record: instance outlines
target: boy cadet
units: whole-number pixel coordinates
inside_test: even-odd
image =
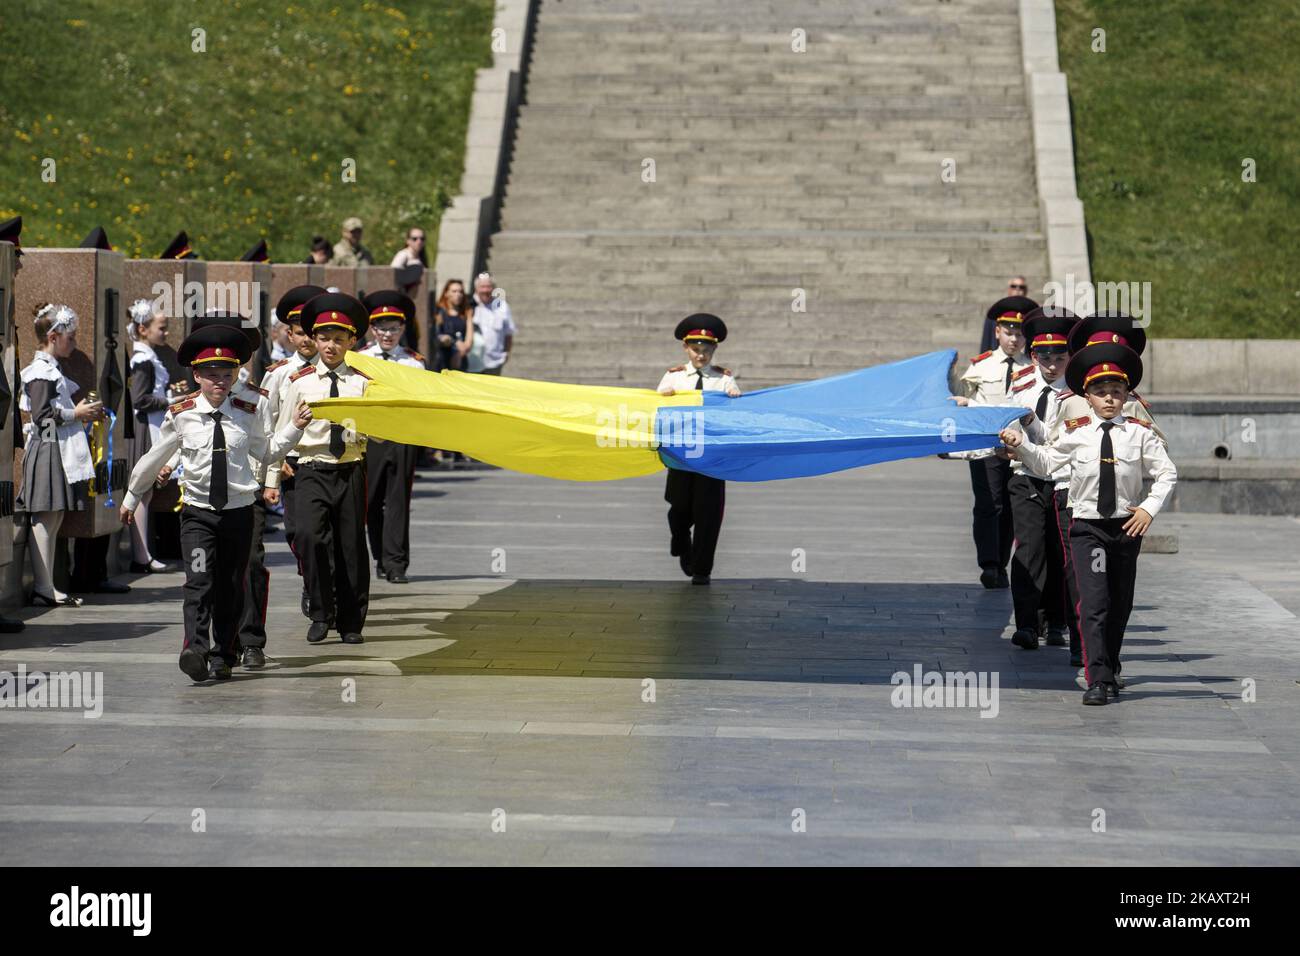
[[[371,556],[376,561],[376,574],[392,583],[406,584],[409,558],[410,499],[419,449],[410,445],[368,437],[365,453],[368,497],[367,526]],[[424,357],[400,344],[406,328],[415,321],[415,304],[410,297],[398,291],[384,290],[365,296],[362,301],[369,313],[368,320],[375,343],[361,350],[363,354],[415,368],[425,370]]]
[[[253,477],[257,484],[257,490],[254,494],[253,520],[248,567],[244,579],[244,606],[238,630],[239,637],[240,661],[244,669],[257,669],[265,666],[265,648],[267,639],[265,622],[269,593],[270,572],[265,565],[264,537],[266,514],[260,500],[267,469],[262,462],[254,460]],[[264,434],[273,434],[275,420],[271,415],[266,390],[254,384],[246,377],[249,368],[246,364],[239,373],[230,391],[232,399],[238,399],[256,408],[262,423]],[[255,327],[243,325],[242,317],[233,313],[210,312],[194,321],[192,331],[215,325],[221,325],[237,330],[248,339],[251,355],[255,355],[262,344],[261,332]],[[173,466],[179,463],[179,450],[173,458]],[[196,398],[197,393],[185,397]]]
[[[1134,324],[1131,318],[1120,312],[1095,313],[1078,321],[1070,331],[1069,348],[1072,356],[1091,345],[1108,343],[1126,345],[1141,357],[1146,343],[1145,331]],[[1064,606],[1070,633],[1071,666],[1083,667],[1080,632],[1076,610],[1078,599],[1067,536],[1070,521],[1069,500],[1069,468],[1057,473],[1054,491],[1059,536],[1063,543],[1065,600]],[[1067,387],[1061,394],[1056,420],[1050,426],[1048,444],[1055,444],[1063,433],[1067,423],[1090,415],[1090,407],[1084,396],[1076,394]],[[1145,400],[1132,390],[1123,409],[1124,417],[1149,422],[1153,432],[1167,449],[1168,441],[1156,422]],[[1117,675],[1118,684],[1123,687],[1123,680]]]
[[[1049,646],[1065,645],[1066,620],[1064,609],[1062,545],[1056,522],[1053,476],[1039,474],[1021,461],[1011,461],[1012,474],[1008,484],[1015,542],[1010,578],[1016,626],[1011,643],[1026,650],[1037,649],[1044,629]],[[1031,438],[1044,445],[1065,388],[1064,375],[1068,358],[1067,337],[1077,318],[1066,309],[1039,309],[1027,314],[1021,326],[1035,373],[1012,385],[1011,401],[1032,410],[1020,421]]]
[[[725,481],[697,473],[669,468],[664,499],[669,503],[670,553],[679,558],[679,564],[695,585],[709,585],[716,546],[722,522],[725,502]],[[689,362],[669,369],[661,379],[657,391],[666,396],[688,390],[721,391],[731,397],[738,397],[741,393],[730,370],[713,365],[712,360],[718,344],[725,340],[727,333],[725,323],[713,314],[697,313],[682,320],[676,328],[675,337],[682,342]]]
[[[1010,463],[990,450],[951,455],[968,459],[975,503],[973,510],[973,536],[981,569],[980,582],[986,589],[1007,588],[1009,584],[1006,568],[1010,558],[1013,532],[1008,487]],[[1009,397],[1013,385],[1034,373],[1024,352],[1023,317],[1037,307],[1037,302],[1022,296],[1012,296],[1000,300],[988,309],[988,316],[996,320],[995,334],[998,348],[974,357],[961,378],[962,393],[953,399],[960,405],[1000,405],[1013,404]]]
[[[287,327],[289,341],[294,350],[291,356],[268,366],[261,383],[267,393],[268,413],[272,422],[276,422],[292,376],[317,360],[317,350],[313,338],[302,330],[300,320],[303,306],[313,298],[326,292],[324,288],[313,285],[303,285],[288,290],[277,303],[275,313],[278,320]],[[284,537],[296,557],[296,518],[293,500],[296,483],[297,454],[291,451],[281,466],[267,470],[265,478],[265,499],[269,505],[283,504]],[[301,604],[303,615],[309,617],[309,598],[304,581]],[[302,564],[298,559],[298,575],[302,578]]]
[[[1085,705],[1103,705],[1120,694],[1117,679],[1124,631],[1132,608],[1137,561],[1142,537],[1176,485],[1176,468],[1148,423],[1122,414],[1131,389],[1139,383],[1143,371],[1140,357],[1128,346],[1112,343],[1089,346],[1072,357],[1066,371],[1067,385],[1087,400],[1092,414],[1066,423],[1066,431],[1054,447],[1026,442],[1020,432],[1007,428],[1000,435],[1015,457],[1039,474],[1051,474],[1067,464],[1070,470],[1070,500],[1073,518],[1068,535],[1078,595],[1087,688],[1082,700]],[[1143,475],[1154,479],[1150,492],[1142,498]]]
[[[308,425],[296,447],[298,458],[294,497],[295,545],[309,596],[307,641],[315,644],[323,640],[332,626],[337,628],[345,644],[360,644],[368,606],[369,574],[365,528],[365,437],[341,425],[320,418]],[[306,302],[299,317],[302,330],[316,341],[318,361],[292,374],[278,414],[281,428],[302,401],[311,402],[330,397],[354,397],[363,395],[370,379],[345,363],[346,353],[367,330],[369,314],[360,301],[343,293],[324,293]]]
[[[253,475],[254,463],[275,464],[298,439],[313,416],[305,404],[297,407],[278,433],[268,437],[256,404],[230,395],[239,367],[252,357],[251,341],[238,329],[215,323],[191,333],[177,350],[180,362],[193,368],[200,392],[171,405],[163,420],[159,439],[134,468],[120,512],[122,522],[129,525],[140,495],[154,482],[160,468],[179,447],[182,451],[184,503],[181,514],[181,538],[186,577],[184,593],[185,644],[178,665],[194,681],[229,679],[237,655],[239,626],[245,601],[244,576],[248,564],[253,523],[253,497],[259,486]]]

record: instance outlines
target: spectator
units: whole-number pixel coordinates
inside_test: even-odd
[[[343,222],[341,239],[333,246],[333,255],[328,264],[339,266],[354,267],[374,264],[373,256],[362,243],[363,223],[358,217],[350,217]]]
[[[424,229],[417,227],[412,227],[407,231],[405,247],[394,256],[391,263],[392,268],[402,268],[415,265],[428,266],[425,242],[426,238]]]
[[[462,280],[450,279],[445,284],[435,310],[434,345],[432,360],[432,367],[436,372],[444,369],[463,370],[466,363],[466,357],[473,344],[474,332],[472,304],[468,301]]]
[[[305,264],[328,265],[332,254],[332,248],[329,242],[322,236],[313,236],[309,256],[302,262]]]
[[[273,363],[288,358],[296,352],[288,337],[288,326],[279,320],[273,310],[270,334],[272,345],[270,356]]]
[[[474,288],[475,294],[471,303],[474,329],[473,336],[482,341],[481,367],[469,369],[485,374],[501,375],[511,350],[516,329],[510,309],[503,295],[494,295],[496,288],[493,277],[486,271],[476,277]]]
[[[995,334],[996,322],[986,316],[984,323],[979,350],[979,354],[990,351],[998,347]],[[1019,275],[1009,278],[1005,297],[1011,297],[1016,296],[1023,297],[1027,296],[1027,281],[1024,276]]]

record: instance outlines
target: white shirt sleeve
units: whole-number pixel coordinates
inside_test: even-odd
[[[1176,484],[1177,476],[1176,468],[1169,456],[1164,445],[1151,428],[1140,426],[1136,426],[1142,429],[1142,461],[1145,474],[1154,481],[1147,498],[1138,506],[1154,518],[1162,508]]]

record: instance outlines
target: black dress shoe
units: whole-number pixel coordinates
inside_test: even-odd
[[[174,570],[172,566],[159,562],[161,566],[156,568],[149,563],[142,563],[131,561],[129,565],[129,569],[131,573],[143,574],[162,573],[168,573]]]
[[[261,648],[255,647],[247,647],[242,651],[241,662],[242,666],[246,669],[260,669],[265,665],[266,661],[264,653]]]
[[[309,643],[315,644],[324,640],[328,633],[329,627],[328,623],[318,622],[313,622],[310,626],[306,638]]]
[[[1100,682],[1095,683],[1084,693],[1082,703],[1085,705],[1105,705],[1108,701],[1108,695],[1106,685]]]
[[[132,589],[129,585],[122,584],[107,580],[97,583],[93,590],[96,593],[121,594],[129,593]]]
[[[182,651],[179,658],[179,666],[182,671],[195,682],[204,682],[208,677],[208,664],[205,654],[196,646],[189,646]]]
[[[364,643],[364,637],[359,633],[352,632],[354,633],[346,633],[342,635],[342,642],[346,644],[360,644]]]
[[[1119,686],[1113,682],[1109,682],[1105,684],[1108,699],[1117,699],[1119,695]]]
[[[32,599],[30,603],[37,606],[56,607],[66,606],[67,607],[77,607],[82,606],[84,602],[82,598],[71,595],[68,595],[61,599],[57,599],[34,591],[32,594]]]
[[[679,556],[679,564],[684,574],[688,576],[692,576],[691,563],[690,556],[684,554]]]
[[[997,569],[997,582],[996,587],[999,589],[1005,589],[1010,587],[1009,578],[1005,569]]]
[[[1057,647],[1066,646],[1068,632],[1066,627],[1049,625],[1047,630],[1045,643],[1049,646]]]
[[[390,570],[387,574],[387,579],[389,583],[400,584],[406,584],[410,582],[404,571]]]
[[[376,577],[379,579],[385,579],[388,575],[388,571],[384,565],[377,563],[376,566]]]
[[[1039,645],[1039,638],[1038,631],[1033,628],[1021,628],[1014,633],[1011,642],[1015,645],[1023,649],[1030,650],[1038,649]]]
[[[980,582],[985,589],[994,589],[998,587],[998,573],[996,568],[984,568],[980,575]]]
[[[23,631],[26,625],[23,621],[0,616],[0,633],[15,633]]]
[[[222,681],[231,679],[232,675],[232,670],[230,665],[222,656],[215,655],[210,658],[208,666],[208,675],[211,679]]]
[[[700,585],[707,586],[711,583],[709,574],[693,574],[691,583],[694,585]]]

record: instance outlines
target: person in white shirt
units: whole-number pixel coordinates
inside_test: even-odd
[[[1026,650],[1037,649],[1042,635],[1049,646],[1065,646],[1067,626],[1064,608],[1062,543],[1058,532],[1052,475],[1039,475],[1021,461],[1014,461],[1008,487],[1015,542],[1010,574],[1016,629],[1011,643]],[[1012,385],[1010,402],[1031,409],[1021,423],[1040,443],[1044,443],[1065,387],[1064,374],[1068,360],[1067,337],[1076,317],[1071,314],[1039,309],[1026,315],[1022,327],[1035,373]]]
[[[368,437],[366,446],[367,510],[366,524],[372,558],[376,563],[376,574],[391,583],[408,584],[410,512],[410,500],[419,448],[397,442]],[[362,300],[369,312],[370,329],[374,336],[374,343],[361,351],[366,355],[422,370],[426,367],[424,357],[400,344],[407,324],[415,321],[416,305],[410,297],[398,291],[385,290],[369,294]]]
[[[484,271],[475,278],[473,305],[474,336],[481,342],[481,369],[470,369],[485,374],[500,375],[509,357],[516,329],[510,308],[503,296],[495,295],[496,287],[493,277]]]
[[[1101,706],[1119,695],[1117,677],[1124,632],[1132,609],[1137,560],[1143,536],[1175,487],[1177,475],[1173,462],[1148,423],[1123,415],[1124,404],[1142,376],[1142,360],[1128,347],[1117,344],[1090,346],[1072,357],[1065,376],[1072,391],[1085,396],[1094,414],[1067,422],[1065,433],[1053,447],[1034,444],[1015,429],[1005,429],[1000,436],[1012,455],[1038,474],[1051,475],[1066,465],[1070,470],[1070,505],[1073,513],[1068,540],[1079,598],[1079,616],[1088,688],[1082,703]],[[1148,494],[1142,495],[1143,477],[1154,481]]]
[[[186,577],[184,600],[185,642],[179,661],[180,669],[194,681],[229,679],[239,653],[239,629],[244,609],[246,572],[250,556],[255,494],[260,490],[259,468],[276,464],[298,439],[313,416],[306,404],[299,405],[280,432],[268,437],[258,403],[230,395],[240,367],[252,357],[253,345],[240,328],[214,323],[191,333],[177,350],[180,362],[193,368],[200,392],[171,405],[164,417],[157,442],[133,469],[119,514],[122,522],[131,525],[139,498],[152,486],[162,465],[181,449],[184,504],[181,513],[181,538]]]
[[[1008,484],[1010,477],[1010,464],[991,449],[953,454],[948,457],[968,460],[974,499],[972,532],[981,569],[980,582],[986,589],[1003,588],[1010,586],[1006,569],[1010,558],[1013,534]],[[1003,298],[988,310],[989,317],[996,319],[997,349],[974,357],[960,380],[961,393],[952,399],[959,405],[999,405],[1012,404],[1008,398],[1012,385],[1034,373],[1024,352],[1023,317],[1037,307],[1037,303],[1022,296]]]
[[[709,585],[725,504],[725,481],[693,472],[669,468],[664,499],[669,503],[670,554],[678,557],[681,569],[697,585]],[[697,313],[683,319],[676,328],[675,337],[682,341],[689,363],[670,368],[661,379],[657,389],[660,394],[670,396],[680,391],[721,391],[730,397],[738,397],[741,393],[730,370],[712,364],[717,345],[726,339],[726,324],[714,314]]]
[[[366,511],[365,455],[366,437],[342,425],[318,418],[307,427],[296,447],[295,545],[309,597],[308,615],[311,621],[306,639],[317,644],[335,627],[345,644],[364,644],[362,632],[368,609],[370,577],[364,524]],[[368,312],[360,301],[345,293],[325,293],[306,302],[299,317],[302,330],[313,337],[318,351],[317,361],[292,375],[279,412],[281,428],[299,401],[315,402],[322,399],[363,396],[370,379],[346,363],[346,354],[368,330]]]

